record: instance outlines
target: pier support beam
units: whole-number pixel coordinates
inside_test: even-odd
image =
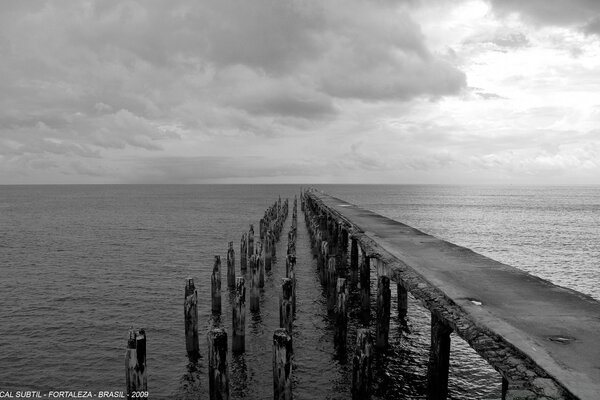
[[[128,400],[137,398],[132,395],[133,392],[147,392],[146,348],[146,336],[144,330],[135,331],[130,329],[125,359],[126,387],[126,397]],[[148,398],[146,396],[142,398]]]
[[[329,258],[328,262],[326,286],[327,294],[327,308],[329,313],[333,313],[335,309],[336,299],[337,272],[336,265],[336,257],[332,254]]]
[[[370,262],[369,258],[363,250],[362,251],[361,265],[360,272],[360,283],[361,305],[361,313],[363,324],[367,325],[370,317]]]
[[[350,266],[352,283],[355,284],[357,283],[358,273],[359,257],[358,248],[358,244],[357,239],[353,238],[351,239],[350,258]]]
[[[335,341],[340,349],[346,349],[348,316],[347,307],[347,303],[349,296],[348,287],[344,278],[338,278],[336,288],[336,303],[335,310],[336,328]]]
[[[225,400],[229,399],[229,385],[227,363],[227,334],[225,330],[221,328],[213,328],[208,334],[208,338],[209,370],[209,396],[210,400]]]
[[[408,292],[401,283],[402,282],[398,282],[397,285],[397,296],[398,310],[398,314],[400,318],[405,319],[407,315],[408,301]]]
[[[211,277],[211,288],[212,310],[212,314],[221,314],[221,263],[220,256],[216,255],[215,254],[213,270]]]
[[[371,336],[368,329],[358,329],[357,333],[356,346],[353,361],[352,386],[352,400],[361,400],[370,399],[370,394],[372,375],[371,365],[373,352],[372,349]]]
[[[376,341],[376,348],[383,349],[388,346],[389,329],[390,321],[390,307],[391,301],[390,280],[388,276],[384,275],[380,275],[378,278],[377,303]]]
[[[292,365],[291,361],[292,355],[292,341],[291,336],[283,327],[275,330],[273,337],[273,377],[274,399],[277,400],[292,400],[292,381],[291,377],[292,373]]]
[[[428,366],[428,391],[427,400],[443,400],[447,399],[448,387],[449,355],[450,355],[450,336],[452,329],[445,324],[445,322],[432,313],[431,318],[431,344],[429,361]]]
[[[196,360],[199,355],[198,319],[197,306],[197,291],[192,278],[188,278],[185,288],[184,313],[186,344],[186,349],[189,357]]]
[[[232,330],[232,353],[243,353],[245,350],[245,299],[246,295],[245,280],[242,276],[236,279],[235,292],[235,296],[233,305],[232,316],[233,329]]]

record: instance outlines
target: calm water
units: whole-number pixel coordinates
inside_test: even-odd
[[[0,186],[0,390],[122,390],[124,385],[123,358],[128,327],[145,327],[148,337],[149,390],[153,399],[207,397],[206,360],[201,358],[198,368],[188,365],[183,334],[183,292],[186,276],[194,277],[199,291],[199,319],[203,332],[209,325],[209,277],[214,254],[225,256],[228,241],[233,241],[238,252],[241,233],[258,220],[278,195],[291,198],[301,190],[296,185],[229,186]],[[600,187],[424,186],[389,186],[323,185],[320,189],[491,257],[600,299]],[[333,351],[333,333],[310,251],[302,213],[300,217],[298,240],[298,311],[294,328],[294,392],[297,399],[343,399],[349,397],[350,369],[347,356]],[[378,398],[424,398],[429,337],[429,315],[411,299],[407,330],[393,317],[389,352],[378,355],[375,391]],[[278,285],[285,268],[279,260],[268,277],[261,301],[261,313],[247,316],[247,354],[229,360],[232,398],[272,398],[271,336],[278,323]],[[450,381],[451,399],[499,398],[500,377],[463,342],[453,336]],[[224,288],[222,324],[230,331],[229,293]],[[358,317],[351,312],[350,340],[354,339]],[[284,254],[284,243],[278,243],[278,254]]]

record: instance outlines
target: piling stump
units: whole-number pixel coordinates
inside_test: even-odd
[[[229,384],[227,364],[227,332],[222,328],[214,328],[209,331],[207,338],[209,359],[209,395],[211,400],[225,400],[229,399]]]
[[[246,272],[247,268],[248,251],[247,248],[248,248],[247,243],[247,236],[245,232],[242,236],[240,244],[240,270],[242,274]]]
[[[259,299],[260,292],[259,285],[259,275],[257,259],[257,255],[252,255],[249,260],[250,266],[251,281],[250,286],[250,312],[257,312],[260,310]]]
[[[247,248],[248,254],[247,252],[248,257],[249,257],[254,254],[254,229],[252,224],[250,224],[250,226],[248,234],[248,250]]]
[[[147,379],[146,356],[146,336],[144,330],[136,331],[130,328],[125,358],[126,388],[126,399],[147,398]],[[139,393],[146,394],[145,396],[139,397]],[[132,393],[136,392],[135,397]]]
[[[388,343],[390,318],[390,308],[391,300],[390,281],[389,277],[383,275],[378,277],[377,306],[376,342],[376,347],[382,349],[387,347]]]
[[[328,312],[330,313],[334,312],[336,301],[336,294],[337,276],[336,261],[335,256],[330,256],[328,261],[327,278],[327,286]]]
[[[232,319],[233,326],[232,333],[232,352],[237,353],[241,353],[245,351],[245,299],[246,295],[245,280],[242,276],[236,279],[234,304],[233,302]]]
[[[184,313],[186,344],[187,353],[190,357],[195,358],[199,355],[198,319],[197,306],[197,291],[192,278],[188,278],[185,288]]]
[[[291,377],[292,371],[292,365],[291,361],[292,357],[292,343],[291,336],[283,327],[275,330],[273,337],[273,377],[274,399],[277,400],[292,400],[292,381]]]
[[[408,301],[408,292],[401,283],[402,282],[398,282],[397,285],[397,294],[398,310],[398,314],[400,318],[405,319],[407,315]]]
[[[368,322],[370,315],[370,261],[368,257],[363,250],[361,262],[360,281],[361,307],[361,314],[363,317],[363,322]]]
[[[221,314],[221,263],[220,256],[216,255],[215,254],[213,270],[211,277],[211,288],[212,310],[213,314]]]
[[[229,242],[229,245],[227,253],[227,282],[229,288],[235,288],[235,252],[233,248],[233,242]]]

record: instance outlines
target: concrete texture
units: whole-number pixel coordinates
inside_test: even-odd
[[[394,277],[436,315],[447,320],[448,324],[512,384],[537,393],[533,398],[573,398],[595,400],[600,399],[600,302],[579,292],[558,286],[513,267],[503,264],[464,248],[426,234],[409,226],[319,192],[313,191],[308,196],[321,208],[346,225],[354,238],[358,239],[362,248],[391,265]]]

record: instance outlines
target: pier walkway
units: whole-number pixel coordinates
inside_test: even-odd
[[[485,257],[470,250],[436,238],[411,227],[317,191],[306,191],[304,200],[313,213],[324,219],[323,227],[333,226],[362,250],[364,256],[377,265],[378,273],[387,275],[398,284],[399,291],[408,291],[432,312],[432,351],[429,368],[430,385],[441,390],[440,394],[432,395],[428,398],[445,398],[447,381],[450,332],[456,332],[503,376],[503,398],[562,399],[600,400],[600,302],[579,292],[558,286],[520,270]],[[356,251],[351,256],[351,264],[357,264]]]

